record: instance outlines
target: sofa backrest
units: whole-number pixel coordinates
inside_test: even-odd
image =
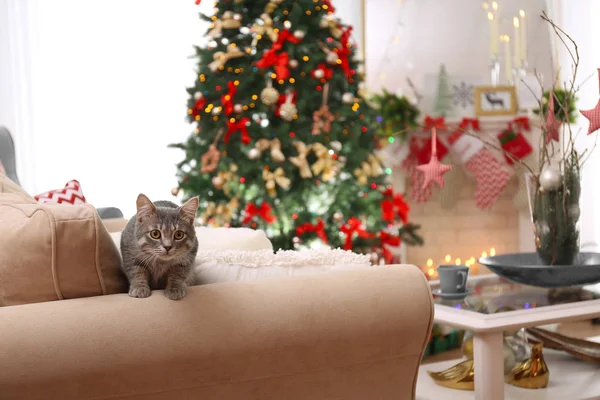
[[[20,184],[16,171],[16,162],[14,142],[12,137],[9,131],[4,127],[0,125],[0,160],[6,172],[6,174],[11,180],[17,184]]]

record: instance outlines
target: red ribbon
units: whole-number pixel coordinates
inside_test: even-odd
[[[445,120],[444,117],[433,118],[428,115],[427,115],[424,120],[425,128],[426,132],[434,128],[441,130],[443,130],[447,129],[445,124]]]
[[[195,3],[196,5],[200,5],[202,0],[196,0]]]
[[[272,45],[272,49],[274,49],[278,51],[282,49],[285,42],[287,41],[294,44],[297,44],[301,42],[301,39],[295,37],[292,32],[291,32],[287,29],[285,29],[279,32],[277,41]]]
[[[395,194],[389,189],[390,194],[388,195],[392,198],[384,199],[381,204],[382,214],[382,219],[390,223],[391,223],[395,220],[396,214],[405,225],[408,221],[408,214],[410,210],[409,205],[405,201],[403,197],[400,193]],[[384,193],[384,196],[389,193],[387,189]]]
[[[192,116],[195,117],[200,114],[200,113],[205,107],[206,103],[206,99],[207,98],[203,97],[199,99],[198,99],[194,105],[192,109]]]
[[[327,80],[331,79],[333,75],[333,71],[332,69],[327,67],[324,63],[320,63],[315,69],[311,71],[311,76],[316,79],[320,78],[316,78],[315,73],[317,70],[322,70],[324,73],[323,78]]]
[[[263,201],[259,207],[253,202],[248,203],[245,209],[245,216],[243,220],[243,224],[248,224],[255,216],[259,217],[267,223],[270,224],[276,221],[276,217],[271,214],[272,209],[268,203]]]
[[[228,93],[221,96],[221,102],[224,109],[226,115],[229,116],[233,111],[234,106],[233,97],[236,93],[237,92],[237,88],[233,81],[229,81],[227,84],[228,88]]]
[[[376,235],[371,234],[364,229],[360,220],[355,217],[351,217],[348,221],[347,225],[343,224],[340,228],[341,232],[346,234],[346,237],[344,245],[344,250],[352,250],[352,241],[354,233],[357,233],[359,237],[364,238],[372,238]]]
[[[248,133],[247,124],[250,120],[247,116],[238,121],[234,121],[228,120],[226,124],[227,124],[228,129],[224,137],[224,141],[227,145],[229,143],[230,137],[232,134],[238,131],[241,131],[242,139],[242,143],[247,144],[251,143],[251,138]]]
[[[400,246],[401,240],[399,236],[395,236],[388,233],[383,230],[380,234],[380,238],[381,246],[386,263],[389,264],[393,261],[393,255],[387,246],[396,247]]]
[[[518,117],[513,120],[513,122],[518,126],[516,127],[520,127],[523,129],[527,131],[530,131],[530,127],[529,118],[527,117]]]
[[[460,129],[464,130],[470,126],[471,126],[473,130],[478,131],[480,131],[480,123],[478,119],[476,118],[473,119],[469,118],[463,118],[459,126]]]
[[[326,244],[328,243],[328,239],[324,229],[325,227],[324,221],[319,217],[317,224],[305,223],[301,225],[296,228],[296,235],[301,237],[304,233],[315,232],[320,239]]]
[[[289,57],[286,51],[279,54],[272,48],[264,53],[263,56],[255,65],[259,68],[267,68],[274,65],[275,72],[278,79],[286,80],[290,75],[288,66],[289,62]]]
[[[341,47],[336,50],[338,57],[341,61],[340,65],[344,72],[348,79],[352,74],[349,63],[350,49],[351,46],[349,42],[350,35],[353,28],[352,26],[348,26],[343,32],[340,39],[340,43]]]

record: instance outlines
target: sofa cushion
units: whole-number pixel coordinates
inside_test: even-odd
[[[254,280],[268,278],[283,277],[312,274],[330,271],[347,270],[371,268],[369,256],[340,249],[321,249],[300,251],[280,250],[275,253],[270,250],[246,251],[230,250],[226,251],[202,250],[198,252],[195,264],[196,284],[207,284],[234,281]]]
[[[120,255],[108,232],[100,220],[96,211],[91,205],[82,205],[38,204],[32,198],[28,199],[22,195],[9,192],[0,194],[0,275],[0,306],[4,306],[117,293],[126,291],[127,284],[120,268]],[[0,176],[0,183],[4,189],[13,187]]]

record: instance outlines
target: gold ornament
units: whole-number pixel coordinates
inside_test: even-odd
[[[278,32],[274,30],[273,25],[273,19],[267,14],[265,13],[261,15],[262,24],[257,22],[252,25],[252,31],[262,36],[267,36],[272,42],[276,42],[278,38]]]
[[[335,18],[333,16],[327,15],[329,16],[323,18],[320,23],[321,27],[325,28],[329,27],[331,35],[335,38],[338,39],[340,38],[343,32]]]
[[[279,167],[273,172],[266,169],[263,170],[262,178],[266,181],[265,186],[270,196],[276,196],[276,186],[279,185],[282,189],[287,189],[291,183],[290,179],[286,177],[283,168]]]
[[[287,121],[292,121],[297,113],[297,109],[296,105],[292,102],[293,98],[293,94],[289,93],[286,98],[286,100],[284,104],[282,104],[279,110],[279,115],[280,113],[281,118]]]
[[[369,177],[376,177],[382,174],[383,170],[378,159],[372,154],[368,156],[368,160],[361,163],[361,167],[354,170],[354,174],[357,178],[358,182],[363,185],[367,185]]]
[[[315,176],[321,174],[321,179],[326,182],[333,178],[336,172],[336,162],[329,153],[329,151],[323,144],[319,143],[315,143],[311,145],[311,147],[317,157],[317,161],[311,166],[312,171]]]
[[[300,141],[294,141],[293,144],[296,148],[298,155],[294,157],[289,157],[289,161],[295,166],[299,169],[299,173],[301,177],[305,179],[312,177],[312,173],[307,160],[307,157],[310,152],[311,148],[304,143]]]
[[[239,47],[234,44],[227,45],[227,52],[220,51],[213,54],[214,61],[209,64],[209,68],[213,73],[220,69],[218,68],[224,67],[227,62],[231,59],[237,58],[245,56],[245,53],[240,50]]]
[[[512,369],[510,374],[505,377],[506,382],[517,387],[535,389],[543,388],[547,387],[549,379],[549,371],[546,363],[543,357],[542,350],[543,346],[541,343],[537,343],[532,347],[531,357],[516,364]]]
[[[260,95],[260,99],[265,105],[270,106],[276,104],[279,99],[279,93],[272,85],[272,80],[268,78],[267,83],[267,87],[266,87],[262,90]]]
[[[436,384],[449,388],[463,390],[474,390],[474,364],[473,360],[467,360],[440,372],[426,371]]]
[[[179,193],[180,189],[179,187],[175,187],[171,189],[171,192],[172,196],[177,196]]]
[[[206,35],[212,38],[217,38],[221,36],[222,34],[223,25],[222,24],[222,20],[218,19],[214,21],[213,21],[211,25],[211,30]]]
[[[335,119],[334,115],[330,112],[326,104],[322,104],[320,108],[313,113],[313,119],[312,134],[315,135],[319,134],[322,132],[329,133],[331,130],[331,124]]]
[[[255,147],[259,152],[259,156],[263,152],[269,149],[271,150],[271,158],[276,162],[281,162],[285,161],[285,157],[281,150],[281,144],[280,140],[276,138],[271,140],[263,138],[256,141]]]
[[[236,29],[241,27],[241,21],[238,19],[234,18],[234,14],[230,11],[226,11],[223,15],[222,20],[222,25],[223,29]]]
[[[214,171],[217,167],[220,160],[220,153],[215,144],[210,144],[208,151],[201,156],[201,161],[202,165],[200,169],[201,173],[209,173]]]
[[[209,202],[206,207],[204,212],[201,216],[202,222],[206,224],[208,223],[212,226],[222,226],[230,223],[232,218],[233,213],[239,206],[239,202],[237,197],[233,197],[227,204],[219,204],[218,206],[213,202]]]
[[[279,5],[284,0],[270,0],[268,4],[265,7],[264,13],[270,14],[277,9]]]
[[[231,182],[237,178],[236,173],[238,169],[237,165],[232,164],[228,170],[223,170],[219,171],[217,175],[213,177],[212,182],[216,189],[221,190],[227,195],[229,194],[230,190]]]

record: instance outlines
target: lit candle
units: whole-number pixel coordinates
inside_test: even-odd
[[[483,251],[485,252],[482,252],[481,257],[487,257],[487,252]]]
[[[451,260],[451,254],[450,256],[449,254],[445,256],[445,262],[450,262]]]
[[[490,51],[491,57],[493,57],[497,56],[498,52],[498,36],[497,25],[494,16],[492,12],[488,12],[487,15],[488,15],[488,19],[490,22]]]
[[[495,256],[496,252],[495,248],[491,248],[490,251],[490,256]]]
[[[503,41],[505,46],[504,47],[505,71],[506,81],[509,82],[512,80],[512,73],[510,51],[510,37],[507,35],[503,35],[502,38]]]
[[[434,275],[434,269],[430,268],[428,271],[428,276],[431,277]]]
[[[527,40],[526,36],[525,19],[525,14],[524,10],[519,10],[520,20],[520,25],[521,41],[520,46],[521,44],[521,60],[524,61],[527,59],[527,46],[526,42]]]
[[[426,263],[428,267],[432,267],[433,263],[433,261],[430,257],[430,259],[428,259]]]
[[[514,38],[514,69],[518,69],[520,65],[522,54],[520,47],[521,36],[520,29],[520,22],[518,18],[514,16],[513,20],[514,32],[513,40]]]
[[[461,263],[461,259],[459,258],[458,257],[455,261],[456,266],[457,265],[460,265]]]

